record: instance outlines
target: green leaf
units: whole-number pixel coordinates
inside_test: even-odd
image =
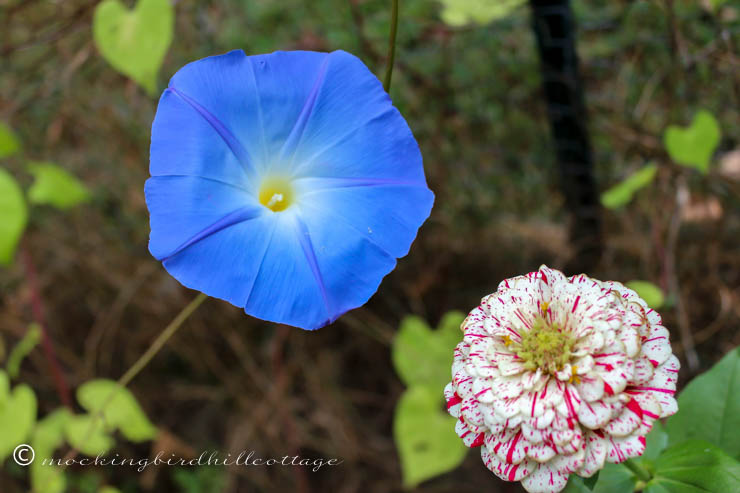
[[[38,344],[41,340],[42,331],[40,326],[36,323],[31,323],[28,328],[23,338],[18,342],[9,355],[6,367],[8,374],[11,378],[16,378],[19,374],[21,363],[27,356]]]
[[[694,168],[704,174],[708,172],[710,161],[720,141],[721,134],[719,124],[713,115],[704,109],[696,114],[692,123],[689,127],[669,126],[664,133],[664,144],[671,158],[677,163],[684,166]]]
[[[466,316],[462,313],[453,311],[448,313],[443,317],[437,330],[433,332],[424,320],[416,316],[409,316],[403,319],[398,333],[393,341],[392,350],[392,359],[396,370],[407,386],[424,385],[439,389],[440,394],[444,386],[451,380],[451,368],[455,347],[462,339],[460,325]]]
[[[480,25],[484,25],[488,23],[508,16],[519,7],[525,4],[526,0],[441,0],[444,7],[441,16],[442,20],[449,25],[454,26],[461,26],[471,23],[476,23]]]
[[[6,372],[0,369],[0,410],[2,409],[10,395],[10,379]]]
[[[93,22],[93,34],[96,45],[103,56],[115,69],[138,82],[151,95],[155,95],[157,74],[173,38],[174,24],[174,8],[169,0],[139,0],[133,10],[129,10],[118,0],[105,0],[96,7]]]
[[[669,444],[673,445],[691,439],[703,439],[719,447],[735,459],[740,459],[740,386],[740,348],[735,348],[708,371],[690,381],[678,397],[679,412],[667,421],[666,427],[669,437]]]
[[[52,163],[40,162],[29,163],[29,170],[35,179],[28,192],[29,202],[36,204],[48,204],[63,210],[72,207],[88,200],[90,196],[88,189],[79,180],[62,168]]]
[[[19,140],[13,131],[8,125],[1,121],[0,122],[0,158],[8,157],[16,153],[20,148]]]
[[[52,458],[55,450],[64,443],[64,430],[72,415],[66,408],[60,408],[48,415],[37,424],[31,439],[31,443],[37,458]],[[63,469],[55,466],[44,465],[42,460],[35,460],[30,467],[30,479],[34,492],[55,493],[63,493],[66,489],[67,482]]]
[[[27,440],[36,421],[37,403],[33,390],[24,383],[15,387],[0,409],[0,464],[14,451],[12,450]]]
[[[157,433],[156,427],[151,423],[131,392],[127,389],[120,386],[112,380],[99,379],[87,382],[78,388],[77,393],[78,400],[83,407],[92,414],[97,413],[102,407],[106,425],[113,429],[118,428],[129,441],[140,442],[153,439]]]
[[[621,464],[615,464],[607,463],[600,472],[597,480],[592,490],[593,493],[622,493],[634,491],[637,480],[633,473],[626,467]]]
[[[455,432],[455,419],[443,411],[440,392],[423,386],[406,389],[397,405],[394,418],[394,438],[400,457],[404,487],[412,488],[421,482],[456,468],[463,460],[468,450]]]
[[[0,265],[7,265],[12,262],[16,248],[27,223],[27,209],[23,193],[16,181],[8,172],[0,167],[0,216],[2,219],[0,222]]]
[[[645,166],[622,181],[603,192],[601,196],[601,202],[604,207],[611,209],[616,209],[627,204],[632,200],[635,193],[642,188],[650,184],[654,179],[657,172],[657,167],[653,162]]]
[[[660,421],[655,421],[651,430],[646,437],[646,447],[641,459],[654,460],[658,458],[668,445],[668,435]]]
[[[665,299],[663,291],[657,286],[649,281],[639,280],[633,280],[626,283],[625,285],[636,292],[648,305],[650,307],[654,309],[659,309],[664,303]]]
[[[103,419],[93,419],[93,415],[86,414],[73,416],[69,419],[65,425],[65,436],[70,445],[85,455],[94,456],[107,453],[115,444],[114,438],[110,435],[111,429],[107,427]]]
[[[709,442],[701,440],[691,440],[669,448],[656,460],[654,477],[648,482],[644,492],[649,493],[700,493],[704,492],[725,493],[740,491],[740,463]]]

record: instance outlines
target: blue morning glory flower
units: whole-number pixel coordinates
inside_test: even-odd
[[[186,286],[227,301],[262,319],[313,330],[332,322],[342,314],[365,303],[377,289],[383,277],[395,268],[396,259],[406,255],[421,225],[429,215],[434,197],[426,184],[420,151],[411,131],[378,80],[359,59],[347,53],[284,52],[248,57],[240,50],[190,63],[176,73],[161,97],[152,129],[150,172],[145,191],[151,226],[149,249],[171,275]]]

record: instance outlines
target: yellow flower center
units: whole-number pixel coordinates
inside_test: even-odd
[[[527,370],[534,371],[538,369],[548,373],[553,374],[562,369],[571,359],[571,351],[575,341],[570,331],[564,330],[556,324],[550,322],[540,316],[534,322],[530,328],[520,330],[521,341],[504,340],[504,344],[512,349],[519,357]]]
[[[294,201],[294,191],[289,179],[278,177],[271,177],[265,179],[262,183],[259,190],[258,199],[261,204],[275,212],[279,212],[284,210],[290,206]]]

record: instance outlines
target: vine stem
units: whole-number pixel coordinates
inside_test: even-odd
[[[177,331],[183,323],[205,300],[208,296],[203,293],[199,293],[197,297],[190,302],[173,320],[153,342],[147,350],[127,371],[117,382],[120,387],[125,387],[139,374],[166,343]]]
[[[86,433],[83,439],[84,444],[92,437],[99,419],[103,418],[105,411],[120,390],[128,385],[147,365],[161,349],[172,337],[195,310],[206,300],[208,296],[202,292],[187,305],[181,311],[160,334],[152,343],[146,351],[117,381],[117,386],[103,402],[99,409],[92,415],[90,424]],[[66,464],[73,459],[79,454],[79,450],[73,448],[64,458],[62,462],[62,469],[66,469]]]
[[[383,85],[386,92],[389,92],[390,88],[394,63],[395,57],[395,49],[398,21],[399,0],[392,0],[391,21],[391,26],[387,58],[387,67]]]

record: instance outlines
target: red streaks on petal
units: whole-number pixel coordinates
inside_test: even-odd
[[[462,402],[462,398],[455,392],[453,396],[447,401],[447,409],[449,409],[454,406]]]
[[[484,441],[484,434],[480,432],[471,443],[469,447],[472,448],[476,448],[482,445]]]
[[[509,449],[507,455],[507,463],[511,463],[513,459],[513,455],[515,448],[516,444],[521,437],[523,432],[519,431],[512,440],[511,440]]]
[[[580,296],[581,295],[577,296],[572,309],[571,312],[572,313],[574,313],[577,307],[580,300]]]
[[[627,409],[628,409],[637,415],[641,420],[643,416],[643,411],[638,402],[633,398],[626,404]]]
[[[604,382],[604,390],[607,395],[614,395],[614,392],[610,385],[606,382]]]

